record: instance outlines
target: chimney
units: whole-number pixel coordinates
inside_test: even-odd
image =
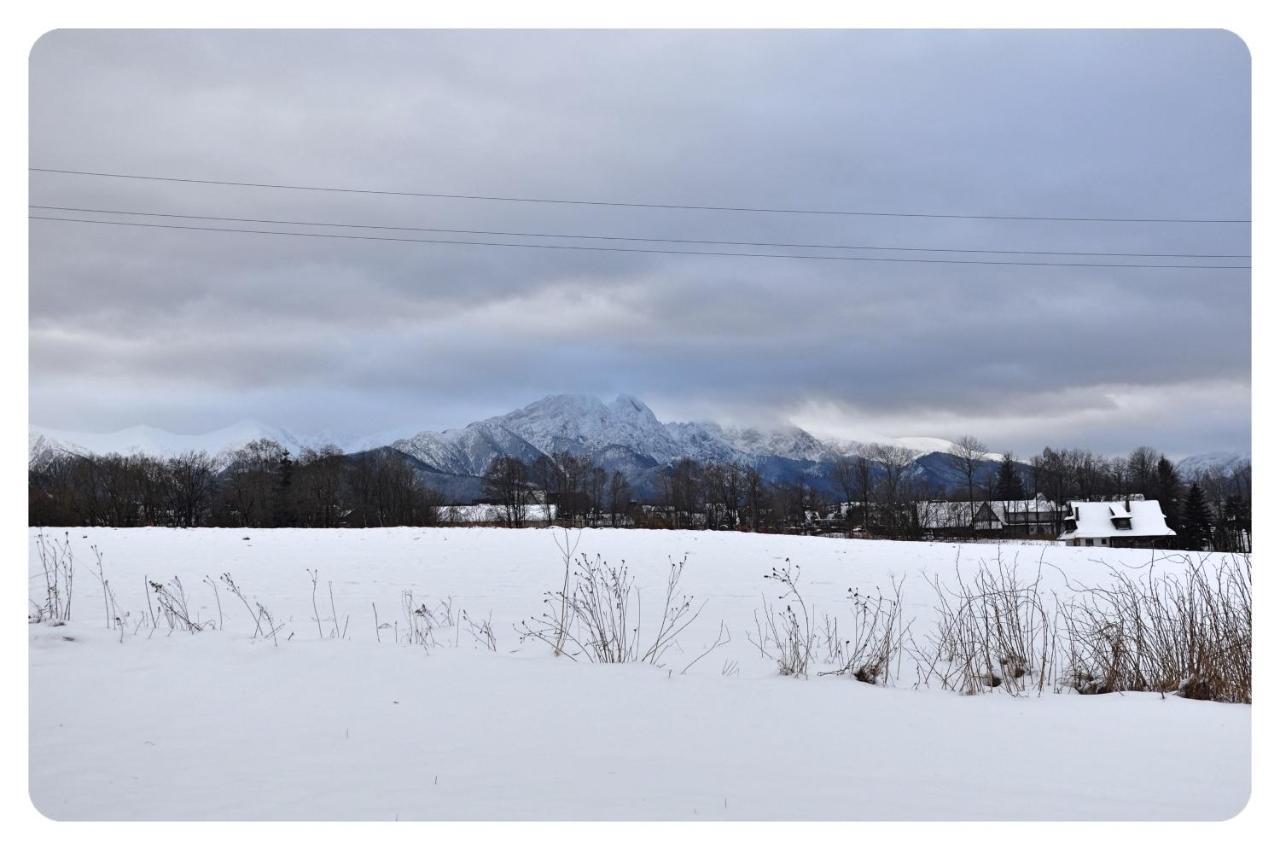
[[[1126,514],[1127,513],[1131,512],[1130,501],[1129,497],[1126,495],[1124,502]]]

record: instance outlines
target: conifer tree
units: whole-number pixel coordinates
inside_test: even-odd
[[[1222,551],[1245,552],[1249,551],[1248,538],[1251,530],[1249,501],[1236,494],[1232,494],[1223,506],[1217,520],[1218,532],[1215,536],[1215,547]]]
[[[1212,546],[1212,519],[1201,489],[1198,483],[1194,483],[1188,491],[1182,513],[1182,530],[1180,534],[1183,543],[1189,550],[1201,551]]]
[[[273,493],[273,522],[276,527],[290,527],[294,525],[293,476],[294,463],[288,450],[283,450],[276,465]]]
[[[997,499],[1005,501],[1022,500],[1025,496],[1022,477],[1011,454],[1007,452],[1003,457],[997,473],[995,495]]]
[[[1169,527],[1180,535],[1182,534],[1181,509],[1182,485],[1178,472],[1166,457],[1161,456],[1156,467],[1156,476],[1154,495],[1159,501]]]

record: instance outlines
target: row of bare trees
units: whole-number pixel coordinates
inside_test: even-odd
[[[947,457],[952,487],[932,485],[917,465],[917,453],[903,446],[869,443],[833,461],[823,479],[770,482],[756,466],[682,459],[658,469],[646,503],[633,501],[631,484],[619,470],[609,473],[588,459],[560,453],[527,465],[515,458],[497,457],[486,474],[486,499],[500,506],[503,524],[517,526],[554,517],[561,524],[724,529],[795,532],[842,530],[892,538],[917,539],[928,531],[921,507],[930,500],[951,500],[978,505],[985,502],[1047,519],[1028,528],[1054,537],[1062,531],[1062,512],[1045,503],[1061,506],[1072,500],[1094,500],[1137,496],[1159,500],[1180,545],[1196,550],[1249,551],[1249,489],[1252,475],[1247,464],[1199,472],[1194,481],[1184,482],[1169,459],[1149,447],[1140,447],[1125,457],[1109,458],[1084,450],[1047,448],[1028,462],[1019,462],[1012,454],[996,455],[974,437],[962,437]]]
[[[756,531],[800,531],[810,527],[816,514],[832,510],[830,491],[806,481],[769,482],[758,468],[744,464],[724,462],[703,463],[685,457],[656,471],[652,499],[634,500],[632,485],[619,469],[610,473],[586,459],[558,453],[527,465],[515,457],[495,457],[484,474],[485,499],[498,507],[501,524],[516,527],[553,518],[557,524],[570,525],[729,529]],[[906,473],[913,455],[903,449],[889,474],[868,475],[869,489],[895,506],[896,510],[875,509],[875,517],[904,535],[909,527],[912,501],[926,495]]]
[[[906,513],[893,507],[903,504],[904,496],[914,501],[918,495],[909,474],[916,457],[915,452],[901,446],[871,443],[860,446],[857,454],[842,456],[834,463],[833,478],[841,489],[846,507],[844,512],[846,523],[851,529],[857,521],[862,529],[873,528],[873,516],[883,519],[886,531],[901,531]]]
[[[29,471],[29,523],[40,526],[165,526],[308,527],[430,525],[437,523],[439,498],[423,487],[404,455],[387,450],[347,456],[334,447],[304,450],[297,458],[274,440],[256,440],[226,456],[215,458],[203,452],[190,452],[166,459],[143,455],[63,455]]]
[[[625,522],[631,509],[632,493],[630,482],[619,469],[610,473],[587,458],[563,452],[538,457],[531,465],[511,456],[500,456],[491,461],[482,478],[485,499],[497,506],[501,522],[510,527],[519,527],[532,520],[545,521],[555,518],[564,524],[607,525],[617,527]]]

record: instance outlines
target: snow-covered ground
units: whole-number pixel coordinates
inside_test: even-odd
[[[658,668],[644,664],[596,665],[554,657],[542,643],[520,642],[514,624],[542,611],[544,593],[560,586],[563,567],[550,530],[448,528],[355,530],[71,530],[77,565],[71,622],[30,626],[30,791],[39,810],[57,819],[1217,819],[1232,816],[1247,802],[1250,785],[1250,708],[1147,694],[1010,696],[999,692],[972,697],[913,687],[915,672],[902,668],[894,688],[876,687],[841,677],[782,678],[747,639],[763,592],[776,604],[778,587],[763,576],[791,559],[809,605],[824,614],[847,615],[849,587],[866,593],[901,577],[905,613],[917,634],[928,628],[934,600],[925,576],[970,573],[982,561],[1018,562],[1020,571],[1042,570],[1048,587],[1064,589],[1063,573],[1085,582],[1105,579],[1106,566],[1148,564],[1152,552],[865,541],[724,533],[603,530],[582,532],[579,551],[627,563],[641,587],[645,625],[657,614],[670,559],[688,558],[681,587],[707,606]],[[101,587],[91,573],[93,543],[102,551],[106,578],[135,625],[146,606],[144,582],[181,578],[195,618],[223,624],[198,634],[130,626],[122,635],[106,627]],[[455,618],[492,619],[498,651],[481,647],[461,623],[437,634],[440,648],[406,647],[403,591],[432,606],[451,596]],[[284,625],[278,641],[252,639],[253,619],[217,579],[224,572]],[[45,595],[33,531],[30,597]],[[722,622],[732,639],[682,673],[687,664],[715,643]],[[308,569],[318,571],[318,630]],[[346,639],[319,637],[332,630],[334,609]]]

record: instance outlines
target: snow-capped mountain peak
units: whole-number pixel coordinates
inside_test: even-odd
[[[1178,473],[1184,477],[1192,477],[1213,470],[1221,469],[1229,471],[1252,462],[1250,452],[1233,452],[1219,451],[1199,454],[1184,457],[1175,464]]]
[[[705,462],[730,461],[753,463],[765,458],[779,458],[800,463],[817,463],[832,456],[834,450],[799,427],[789,426],[774,431],[751,428],[726,428],[714,423],[664,423],[640,400],[624,393],[607,403],[590,395],[549,395],[510,413],[477,422],[460,429],[441,432],[424,432],[393,445],[432,467],[457,474],[477,475],[499,453],[528,459],[529,450],[546,455],[565,452],[632,469],[647,469],[685,457]],[[458,451],[465,443],[470,449]]]
[[[583,395],[555,395],[546,397],[514,412],[485,421],[497,424],[548,454],[561,451],[583,454],[613,446],[623,446],[639,454],[663,461],[679,456],[679,448],[665,427],[645,404],[630,396],[620,396],[608,405],[596,397]]]
[[[961,448],[955,443],[945,439],[930,437],[896,437],[892,442],[916,452],[918,457],[934,453],[956,455],[961,454]],[[987,452],[982,455],[984,460],[1001,461],[1003,456],[997,452]]]

